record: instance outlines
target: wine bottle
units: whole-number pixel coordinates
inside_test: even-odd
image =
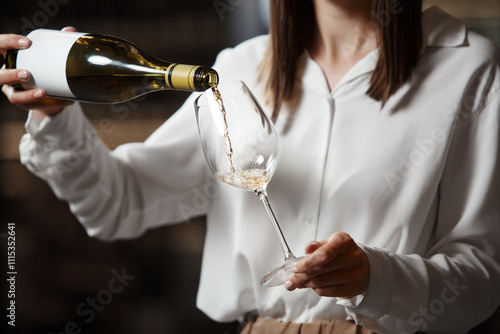
[[[28,82],[22,84],[23,89],[41,88],[51,97],[99,103],[114,103],[126,101],[147,93],[160,90],[172,90],[203,91],[217,85],[219,76],[215,70],[207,67],[172,63],[154,58],[127,41],[112,36],[42,29],[37,29],[26,35],[33,43],[28,49],[8,51],[6,58],[6,68],[27,69],[33,76]]]

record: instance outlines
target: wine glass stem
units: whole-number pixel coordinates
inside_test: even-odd
[[[291,258],[295,258],[288,245],[285,238],[280,226],[272,209],[265,189],[261,189],[255,192],[263,204],[268,214],[271,221],[277,237],[278,239],[286,260]]]

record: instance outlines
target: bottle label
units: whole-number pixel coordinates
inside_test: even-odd
[[[24,89],[42,88],[49,96],[75,98],[68,85],[66,74],[66,63],[69,52],[76,40],[87,33],[73,32],[65,32],[53,30],[41,29],[36,29],[26,36],[32,41],[32,45],[27,49],[19,50],[17,55],[16,66],[19,69],[25,69],[32,73],[31,81],[23,84]]]

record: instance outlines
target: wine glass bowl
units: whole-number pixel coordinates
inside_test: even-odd
[[[278,135],[272,123],[265,114],[255,98],[243,82],[231,82],[217,86],[218,91],[223,98],[225,117],[222,113],[217,94],[211,88],[198,97],[195,103],[195,112],[203,151],[210,169],[217,177],[231,176],[233,172],[240,175],[246,172],[254,176],[265,176],[261,179],[270,179],[274,173],[278,164],[280,149]],[[247,190],[254,191],[252,187],[239,186]],[[242,185],[252,186],[244,182]]]
[[[293,273],[291,270],[294,264],[301,259],[294,256],[289,247],[269,202],[266,189],[277,167],[280,153],[279,137],[272,122],[265,113],[254,95],[242,81],[228,81],[204,92],[195,100],[195,113],[202,147],[208,165],[211,171],[220,181],[255,193],[262,202],[271,221],[285,258],[285,264],[271,271],[262,279],[261,284],[265,286],[277,286],[285,283]]]

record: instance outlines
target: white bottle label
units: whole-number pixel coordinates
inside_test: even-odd
[[[23,85],[24,89],[41,88],[50,96],[75,98],[69,87],[66,75],[66,63],[69,52],[75,41],[87,33],[73,32],[65,32],[53,30],[41,29],[36,29],[26,36],[32,41],[32,45],[27,49],[18,51],[16,63],[16,68],[28,70],[32,75],[32,79]]]

